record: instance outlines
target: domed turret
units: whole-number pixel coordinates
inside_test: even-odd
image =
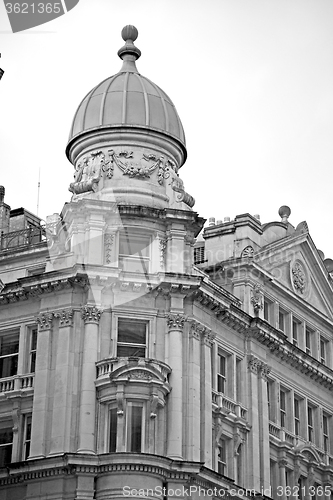
[[[76,170],[74,180],[69,189],[76,195],[101,192],[105,195],[110,191],[118,203],[137,203],[159,207],[165,207],[170,198],[166,191],[171,190],[164,185],[164,179],[168,178],[173,190],[182,198],[183,186],[177,174],[179,168],[184,164],[187,155],[183,128],[175,106],[165,92],[138,72],[135,61],[141,56],[140,50],[133,44],[139,33],[134,26],[127,26],[121,31],[125,45],[119,49],[118,54],[123,61],[122,67],[117,74],[106,79],[89,92],[79,105],[74,117],[66,150],[67,157],[74,165]],[[188,198],[190,207],[193,201]],[[172,172],[177,179],[173,179]]]

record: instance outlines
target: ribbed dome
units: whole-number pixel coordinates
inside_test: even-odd
[[[122,71],[117,74],[106,79],[89,92],[77,109],[70,132],[69,140],[81,133],[97,127],[124,126],[136,126],[150,128],[170,134],[181,141],[185,146],[185,137],[182,125],[176,109],[171,100],[158,86],[145,77],[136,72]]]
[[[75,114],[69,137],[69,143],[76,137],[83,133],[101,128],[138,127],[168,134],[180,142],[185,150],[185,137],[183,128],[175,106],[165,92],[144,76],[140,75],[136,67],[135,60],[139,58],[141,54],[140,50],[132,43],[137,37],[137,29],[132,26],[128,26],[123,29],[122,36],[126,43],[117,53],[123,60],[123,65],[119,73],[106,79],[89,92],[80,104]]]

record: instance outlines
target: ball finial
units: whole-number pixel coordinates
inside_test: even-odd
[[[121,35],[124,41],[130,40],[134,42],[137,39],[138,35],[138,31],[136,27],[132,25],[126,25],[122,30]]]
[[[281,218],[281,222],[288,222],[288,219],[291,213],[291,209],[287,206],[281,206],[279,209],[278,213]]]

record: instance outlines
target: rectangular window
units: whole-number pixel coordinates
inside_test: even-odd
[[[144,273],[149,272],[150,248],[151,238],[145,235],[126,232],[120,233],[119,244],[119,265],[126,271]]]
[[[271,304],[265,297],[264,300],[264,319],[269,322],[270,320],[270,312]]]
[[[293,320],[292,325],[292,343],[296,346],[298,346],[298,335],[299,323],[297,321]]]
[[[323,415],[323,447],[325,452],[329,452],[329,423],[328,416],[324,414]]]
[[[143,408],[142,404],[138,403],[129,403],[127,410],[127,451],[132,452],[139,453],[143,451],[143,439],[144,435],[143,430],[143,421],[144,423],[143,414]]]
[[[35,371],[36,359],[37,339],[37,327],[32,327],[30,330],[30,340],[29,338],[30,343],[29,364],[29,368],[28,372],[30,373],[34,373]]]
[[[280,390],[280,423],[281,427],[286,427],[286,392],[282,390]]]
[[[320,361],[322,364],[326,364],[327,354],[327,341],[322,337],[320,337]]]
[[[305,349],[307,354],[312,355],[312,332],[307,326],[306,328],[305,345],[306,349]]]
[[[19,347],[19,333],[18,332],[5,334],[0,337],[0,378],[4,378],[13,376],[17,374],[18,359]]]
[[[110,431],[109,436],[110,436],[109,443],[109,451],[112,452],[116,452],[117,440],[117,408],[111,408],[109,412]]]
[[[30,452],[31,438],[32,415],[24,415],[24,426],[23,433],[24,431],[23,438],[23,460],[27,460],[29,456]]]
[[[8,424],[2,423],[0,430],[0,467],[3,467],[7,465],[11,462],[12,449],[13,439],[13,432],[12,428],[8,422]]]
[[[218,354],[218,358],[217,377],[217,391],[221,393],[225,393],[226,391],[226,357],[221,354]]]
[[[314,440],[314,436],[313,417],[313,408],[310,406],[309,405],[307,409],[308,423],[308,441],[313,442]]]
[[[118,319],[118,327],[117,350],[117,357],[127,357],[131,356],[138,357],[145,357],[146,355],[147,322],[138,320],[126,319]]]
[[[286,316],[284,312],[280,310],[279,313],[279,330],[282,330],[280,331],[285,332],[285,328],[286,326],[285,324]]]
[[[300,435],[300,401],[296,398],[294,398],[294,432],[296,436]]]
[[[221,475],[226,475],[226,441],[222,438],[218,447],[218,473]]]

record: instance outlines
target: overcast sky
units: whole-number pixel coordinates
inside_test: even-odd
[[[125,24],[134,24],[140,32],[136,44],[143,53],[137,64],[139,72],[159,85],[174,101],[185,130],[189,158],[180,172],[187,191],[196,198],[195,210],[203,217],[215,216],[217,220],[243,213],[260,214],[262,223],[279,219],[278,208],[285,204],[291,207],[290,222],[295,225],[306,219],[315,245],[333,259],[332,198],[333,174],[333,0],[80,0],[79,4],[67,14],[45,25],[12,35],[4,4],[0,1],[0,67],[6,71],[0,83],[0,139],[1,183],[6,189],[6,202],[13,208],[24,207],[36,214],[38,174],[40,168],[41,182],[39,212],[40,217],[61,211],[65,201],[70,201],[69,185],[72,180],[74,168],[67,160],[64,152],[72,119],[78,105],[87,92],[105,78],[118,72],[122,65],[116,51],[124,44],[119,33]]]

